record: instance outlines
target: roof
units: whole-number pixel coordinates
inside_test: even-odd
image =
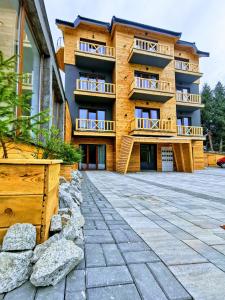
[[[196,42],[190,42],[182,40],[179,40],[175,43],[178,45],[184,46],[187,47],[192,47],[190,48],[194,49],[195,53],[201,57],[209,57],[210,53],[209,55],[209,52],[205,52],[198,49],[195,43]]]
[[[56,19],[56,24],[59,25],[64,25],[69,27],[76,28],[81,23],[83,23],[95,25],[102,27],[103,27],[111,33],[113,29],[113,26],[117,24],[126,25],[126,26],[139,29],[149,31],[166,35],[177,39],[177,45],[180,45],[193,48],[196,54],[200,56],[201,57],[209,57],[209,53],[207,52],[201,51],[196,47],[195,43],[180,40],[182,33],[169,30],[152,26],[136,22],[123,19],[113,16],[110,23],[97,20],[84,17],[78,15],[74,22],[70,22],[62,20]]]

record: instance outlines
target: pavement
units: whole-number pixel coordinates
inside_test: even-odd
[[[162,173],[150,172],[121,175],[116,173],[103,171],[93,171],[85,172],[82,190],[84,200],[81,209],[86,221],[84,228],[84,242],[85,260],[62,281],[54,287],[36,288],[28,282],[11,292],[0,296],[0,300],[46,300],[84,300],[185,300],[193,299],[199,300],[225,300],[225,230],[219,227],[225,223],[225,169],[212,168],[190,174],[182,173]]]
[[[132,256],[141,261],[132,262],[133,266],[127,260],[127,265],[141,299],[166,299],[152,294],[154,289],[149,275],[149,271],[167,299],[189,299],[188,295],[197,300],[225,300],[225,230],[219,227],[225,223],[225,169],[209,168],[192,174],[182,173],[162,173],[150,172],[121,175],[115,173],[95,171],[87,172],[87,176],[99,191],[109,202],[116,211],[145,243],[160,261],[141,262],[143,253]],[[173,286],[173,280],[168,279],[167,275],[175,280],[183,287],[182,292]],[[176,294],[169,294],[168,289]],[[142,290],[148,288],[147,294]],[[187,294],[183,294],[185,289]]]

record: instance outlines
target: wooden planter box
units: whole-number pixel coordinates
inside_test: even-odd
[[[71,173],[73,171],[78,169],[78,165],[76,162],[75,164],[69,165],[65,164],[61,164],[60,172],[60,176],[63,176],[67,181],[71,181],[72,178]]]
[[[49,228],[52,215],[58,212],[58,189],[59,183],[60,163],[63,161],[57,160],[31,159],[0,159],[0,243],[1,243],[8,227],[16,223],[31,223],[36,226],[37,232],[37,243],[41,243],[47,239],[49,234]]]

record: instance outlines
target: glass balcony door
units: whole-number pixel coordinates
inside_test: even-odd
[[[98,144],[81,144],[80,147],[83,153],[82,160],[79,164],[79,169],[82,170],[105,170],[106,168],[106,145],[104,144],[96,145]]]

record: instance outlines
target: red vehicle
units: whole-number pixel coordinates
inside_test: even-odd
[[[223,168],[225,168],[225,157],[223,157],[217,160],[217,165]]]

